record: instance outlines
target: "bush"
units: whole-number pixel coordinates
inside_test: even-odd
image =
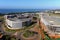
[[[25,37],[29,37],[34,36],[34,32],[28,31],[28,30],[22,35]]]

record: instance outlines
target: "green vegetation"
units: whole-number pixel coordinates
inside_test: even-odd
[[[45,40],[51,40],[51,38],[47,35],[49,34],[45,34],[47,33],[43,31],[45,35]]]
[[[5,35],[1,38],[4,40],[10,40],[10,35]]]
[[[45,40],[50,40],[52,39],[47,36],[45,36]]]
[[[45,35],[45,40],[57,40],[53,38],[50,38],[48,34],[45,34],[47,33],[43,31]]]
[[[5,31],[8,32],[16,32],[18,30],[12,30],[8,29],[6,25],[4,25]]]
[[[16,40],[16,39],[12,37],[11,40]]]
[[[55,16],[60,17],[60,13],[54,13],[52,14],[52,13],[48,15],[50,16]]]
[[[37,17],[33,17],[33,20],[37,20]]]
[[[22,35],[25,37],[30,37],[34,36],[34,32],[28,31],[28,30]]]
[[[16,30],[14,30],[6,29],[7,32],[16,32]]]
[[[5,40],[16,40],[15,37],[11,37],[10,35],[4,35],[2,39]]]
[[[35,15],[38,19],[39,15],[38,14]]]
[[[4,17],[2,16],[0,16],[0,20],[4,21]]]
[[[60,40],[60,38],[55,39],[58,40]]]

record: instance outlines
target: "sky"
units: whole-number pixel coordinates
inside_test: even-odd
[[[60,9],[60,0],[0,0],[0,9]]]

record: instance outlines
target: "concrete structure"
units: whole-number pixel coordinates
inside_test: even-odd
[[[55,11],[55,13],[60,13],[60,11]]]
[[[20,14],[22,15],[6,15],[4,16],[6,20],[5,19],[7,27],[10,29],[19,29],[25,26],[31,25],[30,24],[32,19],[33,18],[28,15]]]
[[[60,38],[60,15],[59,17],[60,14],[56,14],[52,13],[54,14],[48,13],[44,13],[40,14],[41,18],[40,16],[41,20],[42,24],[41,22],[42,26],[42,28],[46,33],[47,31],[47,33],[50,37],[59,38]]]

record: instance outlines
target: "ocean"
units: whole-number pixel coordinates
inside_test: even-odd
[[[40,11],[44,11],[41,9],[0,9],[0,13],[6,14],[4,13],[10,13],[21,12],[31,12]]]

